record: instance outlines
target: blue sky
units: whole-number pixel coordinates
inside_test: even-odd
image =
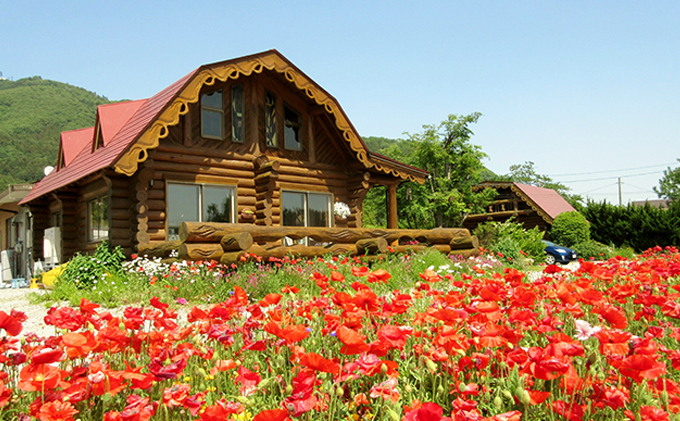
[[[417,133],[424,124],[439,123],[449,114],[482,113],[472,140],[490,156],[484,165],[498,174],[506,173],[510,165],[533,160],[537,171],[571,187],[573,193],[618,204],[617,177],[622,177],[623,202],[656,198],[652,190],[667,167],[678,167],[680,145],[680,2],[672,1],[319,1],[119,1],[115,2],[73,1],[65,2],[0,0],[0,73],[14,80],[35,75],[83,87],[114,100],[148,98],[200,65],[276,48],[337,99],[362,136],[403,137],[405,132]]]

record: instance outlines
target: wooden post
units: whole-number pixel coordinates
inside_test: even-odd
[[[397,187],[396,183],[388,184],[388,229],[397,229],[398,227],[397,199],[397,192],[396,187]]]

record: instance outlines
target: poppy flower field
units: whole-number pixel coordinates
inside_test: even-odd
[[[54,335],[43,337],[22,330],[26,316],[18,309],[0,311],[0,420],[96,420],[117,421],[166,420],[248,420],[261,421],[308,420],[505,421],[514,420],[680,420],[680,254],[676,248],[655,248],[632,259],[616,258],[601,262],[581,261],[578,270],[570,271],[557,266],[544,266],[542,272],[525,273],[512,267],[494,269],[471,263],[464,269],[429,267],[395,285],[399,265],[371,265],[351,259],[276,262],[274,268],[299,267],[297,281],[257,298],[235,284],[224,301],[194,306],[179,316],[176,306],[152,296],[147,305],[127,307],[120,318],[85,298],[77,307],[52,307],[43,321],[54,328]]]

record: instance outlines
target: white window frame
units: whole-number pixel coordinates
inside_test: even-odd
[[[282,226],[290,226],[288,225],[283,225],[283,195],[286,193],[303,194],[303,213],[304,223],[303,227],[309,227],[309,196],[310,194],[322,196],[326,196],[328,199],[327,213],[328,211],[328,219],[326,227],[333,227],[333,209],[334,197],[332,193],[311,191],[303,191],[286,189],[281,191],[281,222]],[[309,239],[306,237],[300,240],[294,240],[288,237],[283,237],[283,244],[286,246],[291,246],[297,244],[309,245]]]
[[[225,131],[224,104],[224,92],[220,89],[210,92],[206,92],[201,94],[200,98],[201,120],[201,137],[208,139],[224,140],[225,135]],[[204,111],[220,113],[220,128],[221,136],[216,136],[212,134],[206,134],[205,130]],[[203,103],[203,97],[215,94],[220,93],[221,107],[217,108]]]
[[[231,206],[230,219],[229,223],[233,223],[236,219],[237,203],[237,188],[235,185],[227,184],[205,183],[174,181],[166,181],[166,210],[167,216],[166,218],[167,240],[171,242],[170,224],[169,217],[170,213],[169,206],[169,189],[171,185],[183,185],[196,186],[199,188],[198,201],[198,221],[190,221],[193,222],[203,222],[204,206],[205,206],[204,199],[204,191],[205,187],[217,187],[230,190],[231,192]],[[174,239],[179,239],[179,237]]]

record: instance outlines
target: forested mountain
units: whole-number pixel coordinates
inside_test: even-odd
[[[5,189],[8,184],[14,183],[35,182],[42,178],[44,166],[56,165],[60,134],[64,131],[94,126],[97,105],[111,102],[107,98],[81,88],[67,84],[43,79],[36,76],[15,81],[0,79],[0,191]]]

